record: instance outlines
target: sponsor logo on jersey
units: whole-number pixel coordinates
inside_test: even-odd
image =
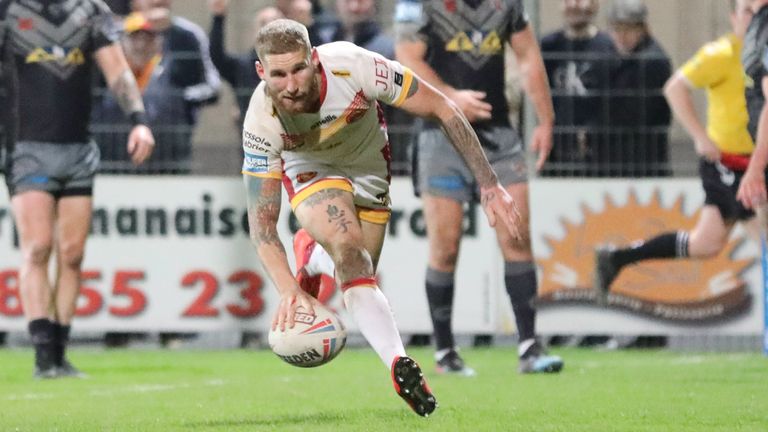
[[[375,84],[382,87],[383,91],[387,91],[389,88],[389,82],[388,82],[390,70],[389,64],[386,60],[378,58],[374,58],[374,70],[376,78]]]
[[[330,114],[311,125],[310,129],[315,129],[320,126],[324,125],[331,122],[337,118],[337,117],[338,116]]]
[[[244,147],[249,150],[262,151],[268,151],[272,144],[265,138],[246,131],[243,132],[244,142]]]
[[[243,170],[250,173],[266,173],[268,170],[268,161],[267,156],[261,155],[254,155],[245,153],[244,158],[244,163]]]
[[[401,87],[402,87],[403,83],[403,74],[399,73],[400,72],[395,72],[394,75],[394,80],[395,84]]]
[[[305,183],[310,181],[316,177],[318,173],[314,171],[310,171],[312,172],[303,172],[298,174],[297,177],[297,182],[300,183]]]
[[[349,71],[345,70],[333,70],[331,71],[334,76],[336,76],[346,78],[351,76],[351,74]]]
[[[43,48],[39,47],[34,49],[26,56],[25,61],[27,64],[33,63],[56,62],[65,65],[81,65],[85,63],[85,57],[81,49],[77,47],[69,49],[57,46]]]

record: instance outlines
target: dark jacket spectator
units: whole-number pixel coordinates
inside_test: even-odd
[[[611,78],[611,90],[612,94],[610,120],[614,131],[611,135],[611,150],[610,155],[611,175],[625,177],[666,176],[672,174],[669,166],[668,131],[671,121],[671,112],[663,94],[663,87],[672,74],[671,62],[664,50],[650,34],[647,23],[647,9],[641,0],[615,0],[610,13],[611,33],[620,55],[620,61]]]
[[[599,176],[604,167],[600,166],[601,154],[606,151],[606,140],[609,79],[616,54],[612,40],[608,34],[599,30],[593,22],[598,8],[598,0],[592,0],[588,2],[563,0],[562,5],[565,24],[563,29],[544,36],[541,41],[541,48],[552,92],[555,121],[553,148],[542,175],[551,176]]]
[[[172,25],[166,32],[166,52],[174,58],[172,64],[171,79],[174,84],[184,88],[184,97],[188,102],[198,105],[213,103],[217,101],[220,88],[220,77],[210,58],[207,37],[200,27],[190,21],[180,17],[172,17]]]
[[[235,54],[228,52],[225,47],[225,28],[227,13],[227,0],[212,0],[210,4],[213,16],[210,32],[210,54],[213,64],[218,70],[222,78],[229,83],[234,91],[238,108],[236,129],[241,129],[246,111],[253,91],[260,81],[255,69],[255,62],[259,59],[254,46],[247,53]],[[252,29],[254,35],[264,25],[283,16],[279,10],[273,7],[268,7],[260,10],[254,18]]]
[[[274,5],[286,18],[294,20],[301,23],[307,27],[311,44],[315,46],[321,45],[332,41],[331,37],[335,23],[335,21],[331,15],[327,13],[319,2],[307,0],[275,0]]]
[[[389,59],[394,59],[394,39],[383,32],[376,20],[377,10],[377,0],[336,0],[336,10],[339,22],[331,25],[330,41],[348,41],[367,49],[378,53]]]
[[[141,91],[148,120],[153,130],[156,142],[155,151],[143,165],[137,167],[132,164],[125,145],[131,124],[122,111],[116,98],[110,92],[103,92],[95,98],[92,113],[92,132],[101,152],[101,166],[103,171],[115,173],[146,174],[158,173],[171,174],[181,174],[190,172],[192,153],[192,135],[196,117],[190,114],[195,104],[186,97],[185,89],[174,82],[173,70],[180,70],[173,64],[179,59],[165,55],[164,33],[155,30],[147,19],[137,12],[124,19],[125,34],[122,40],[124,52]]]
[[[164,55],[174,58],[170,64],[171,82],[176,86],[184,88],[184,96],[194,109],[189,113],[195,117],[197,108],[217,101],[221,84],[219,74],[210,58],[208,37],[200,26],[184,18],[170,15],[171,0],[132,0],[132,8],[134,12],[141,12],[151,21],[154,28],[164,33]]]

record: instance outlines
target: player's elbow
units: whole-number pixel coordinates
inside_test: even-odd
[[[462,115],[461,111],[455,103],[446,96],[442,95],[442,98],[436,103],[432,105],[433,110],[432,117],[436,119],[441,123],[444,123],[456,117]]]
[[[663,88],[663,93],[667,101],[670,103],[674,102],[678,98],[688,92],[688,87],[684,77],[679,74],[675,74],[666,82]]]

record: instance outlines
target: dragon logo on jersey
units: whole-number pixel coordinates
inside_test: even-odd
[[[347,124],[351,124],[363,117],[369,108],[370,107],[369,103],[361,89],[355,96],[353,100],[350,104],[346,109],[343,116]]]
[[[306,183],[310,181],[316,177],[318,173],[316,171],[312,171],[310,172],[303,172],[298,174],[297,177],[297,182],[300,183]]]

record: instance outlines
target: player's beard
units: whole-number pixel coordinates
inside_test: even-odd
[[[307,89],[300,91],[296,96],[288,97],[288,92],[272,92],[270,89],[270,95],[274,102],[275,100],[281,110],[290,114],[296,114],[316,112],[319,108],[320,103],[319,86],[319,74],[315,73],[313,76]]]

